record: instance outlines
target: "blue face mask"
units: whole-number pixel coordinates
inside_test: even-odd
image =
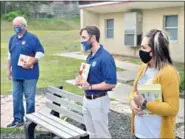
[[[83,41],[85,42],[81,42],[81,43],[83,47],[84,51],[87,51],[92,47],[91,44],[90,45],[88,41]]]
[[[91,49],[92,46],[89,42],[89,41],[91,38],[87,41],[85,41],[81,42],[81,43],[83,47],[84,51],[89,51],[87,50]]]
[[[20,27],[14,27],[14,30],[17,34],[22,32],[22,28]]]

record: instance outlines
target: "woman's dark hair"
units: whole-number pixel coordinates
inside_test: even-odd
[[[173,62],[170,56],[169,47],[169,39],[165,32],[157,29],[152,29],[154,30],[149,31],[146,36],[148,39],[149,37],[149,46],[150,46],[152,50],[155,63],[156,68],[159,70],[166,64],[174,65],[173,64]]]

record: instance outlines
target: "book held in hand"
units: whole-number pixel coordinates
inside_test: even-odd
[[[144,85],[138,85],[138,92],[142,94],[144,98],[148,101],[158,102],[162,102],[162,98],[161,85],[159,84],[146,84]],[[156,115],[148,110],[144,110],[144,115],[150,116],[151,115]]]
[[[29,56],[22,54],[20,54],[18,62],[18,66],[23,66],[25,64],[32,62],[34,59],[34,57]],[[33,68],[33,67],[34,66],[30,67]]]
[[[87,81],[88,76],[90,68],[90,64],[85,63],[81,63],[79,74],[80,82]]]

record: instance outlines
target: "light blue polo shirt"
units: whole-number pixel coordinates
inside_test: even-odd
[[[40,52],[44,53],[44,49],[41,44],[38,38],[33,34],[26,31],[21,38],[18,38],[18,35],[16,34],[12,36],[9,42],[9,50],[11,59],[12,71],[12,78],[15,80],[21,80],[38,79],[39,77],[39,67],[38,62],[34,64],[33,69],[27,69],[23,68],[20,66],[18,66],[18,62],[20,54],[22,54],[30,56],[35,57],[36,52]]]
[[[93,57],[92,53],[90,54],[89,55],[86,60],[86,63],[90,64],[90,69],[88,77],[87,82],[92,85],[94,84],[98,84],[102,82],[104,82],[108,84],[116,84],[117,82],[116,67],[115,62],[111,54],[104,49],[102,45],[100,45],[100,47],[97,51]],[[85,91],[87,95],[96,94],[100,94],[106,92],[111,90],[103,90],[105,91],[99,90],[87,90]]]

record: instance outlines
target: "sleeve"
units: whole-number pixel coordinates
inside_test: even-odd
[[[35,58],[39,60],[44,57],[44,53],[40,52],[36,52]]]
[[[116,67],[114,59],[111,57],[112,58],[107,58],[103,61],[102,62],[102,68],[103,76],[105,80],[104,82],[108,84],[117,84],[117,78],[116,71]]]
[[[161,73],[162,74],[164,75],[161,75],[160,83],[162,88],[163,100],[164,101],[160,103],[158,102],[148,102],[147,105],[147,109],[152,112],[158,114],[158,115],[167,116],[171,115],[176,116],[178,112],[179,108],[179,76],[177,74],[176,70],[166,70]]]
[[[11,55],[9,51],[8,50],[8,55],[7,59],[10,60],[11,60]]]
[[[35,48],[35,52],[40,52],[44,54],[44,49],[38,38],[36,38]]]

